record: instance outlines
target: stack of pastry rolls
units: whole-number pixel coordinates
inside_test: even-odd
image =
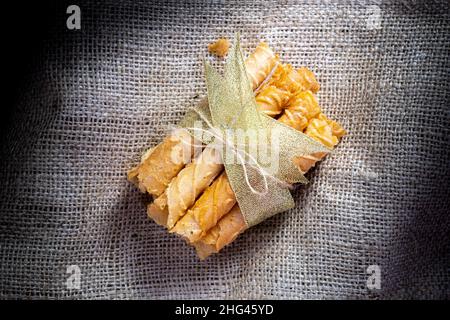
[[[195,147],[202,144],[183,129],[179,129],[164,139],[164,141],[144,154],[139,165],[128,172],[128,179],[137,185],[139,189],[152,195],[155,199],[148,207],[148,216],[157,223],[164,226],[171,232],[179,235],[196,248],[198,256],[202,259],[221,250],[248,227],[241,212],[221,161],[219,150],[206,145],[201,151]],[[344,129],[336,122],[329,119],[323,114],[315,96],[320,87],[313,73],[305,67],[297,69],[288,64],[282,64],[267,44],[261,43],[245,61],[248,77],[255,92],[255,98],[260,111],[277,120],[302,132],[331,149],[335,147],[345,133]],[[292,158],[294,163],[304,174],[327,154],[317,153],[311,155]]]

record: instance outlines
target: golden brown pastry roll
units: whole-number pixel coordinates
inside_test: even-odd
[[[265,42],[261,42],[257,47],[253,53],[253,54],[248,57],[245,62],[247,73],[253,89],[254,90],[265,80],[277,63],[278,59],[278,55],[277,57]]]
[[[201,143],[192,137],[185,129],[178,129],[172,134],[164,139],[165,140],[154,148],[148,150],[143,156],[139,165],[128,172],[128,180],[134,182],[142,192],[147,192],[156,197],[161,195],[164,191],[169,183],[188,162],[190,162],[195,153],[194,145]]]
[[[204,192],[197,200],[193,206],[188,211],[176,224],[170,231],[180,235],[190,242],[194,242],[198,240],[210,229],[215,226],[220,218],[229,212],[236,202],[236,197],[227,178],[225,170]]]
[[[300,67],[302,68],[297,69],[297,73],[301,76],[299,82],[302,83],[303,89],[302,91],[310,90],[314,93],[318,92],[320,88],[320,85],[316,79],[315,75],[312,71],[305,67]]]
[[[225,172],[220,153],[208,145],[196,159],[184,167],[186,161],[178,167],[173,166],[172,162],[165,159],[175,151],[176,156],[180,153],[177,142],[182,138],[171,140],[169,136],[158,146],[143,157],[141,165],[129,171],[129,179],[135,181],[142,191],[146,191],[159,197],[148,208],[148,215],[158,223],[167,227],[170,231],[178,234],[194,245],[201,260],[219,251],[226,245],[232,242],[247,226]],[[320,87],[313,73],[304,67],[295,70],[290,64],[278,64],[278,58],[265,43],[261,43],[246,61],[246,67],[253,90],[257,88],[275,68],[272,77],[260,88],[256,99],[259,110],[274,118],[281,115],[278,120],[305,133],[331,149],[346,132],[338,123],[331,120],[321,113],[320,108],[314,95]],[[319,153],[311,155],[298,157],[293,160],[304,174],[318,161],[324,157],[327,153]],[[144,165],[152,156],[160,162],[164,159],[159,167],[152,168],[154,161]],[[186,137],[186,150],[192,150],[193,140]]]
[[[218,252],[225,246],[233,241],[240,233],[246,229],[246,223],[238,205],[235,205],[230,212],[223,217],[201,240],[193,244],[200,259],[204,259],[210,255]]]
[[[277,86],[277,87],[293,93],[297,92],[303,89],[302,83],[299,82],[300,76],[294,68],[289,64],[280,64],[277,68],[279,71],[275,73],[273,78],[272,83]]]
[[[289,105],[287,109],[296,112],[300,112],[309,120],[319,115],[321,111],[319,104],[315,95],[309,90],[305,91],[299,92],[293,96],[290,100]]]
[[[283,113],[277,120],[302,132],[307,126],[310,119],[316,116],[321,112],[320,107],[317,100],[312,92],[308,90],[298,93],[293,97],[291,99],[289,105],[283,112]]]
[[[192,206],[197,198],[212,182],[217,175],[223,170],[223,166],[220,151],[211,146],[207,146],[203,151],[198,158],[181,170],[175,178],[171,181],[163,195],[152,203],[148,209],[149,217],[156,218],[161,221],[161,216],[167,215],[167,228],[172,228],[175,224],[186,212],[188,208]]]
[[[259,111],[263,112],[269,116],[274,117],[282,113],[288,102],[289,102],[290,94],[288,91],[278,88],[272,85],[264,87],[258,94],[256,97],[256,101],[257,105]]]
[[[225,38],[220,38],[222,39],[219,39],[215,42],[208,45],[208,51],[213,54],[217,55],[219,57],[224,57],[228,52],[230,45],[229,41]]]
[[[268,84],[269,85],[274,85],[281,89],[286,90],[294,94],[300,92],[309,90],[315,93],[319,90],[320,86],[317,81],[314,75],[310,70],[305,67],[300,68],[296,70],[289,64],[278,64]]]
[[[293,162],[299,169],[303,174],[307,173],[311,168],[315,166],[315,164],[324,158],[327,154],[328,153],[318,152],[320,153],[315,153],[308,155],[298,157],[294,157]]]
[[[155,197],[159,197],[164,191],[169,183],[194,156],[194,146],[202,144],[194,138],[185,130],[181,129],[164,139],[160,144],[153,148],[148,150],[143,156],[139,165],[128,172],[128,180],[136,184],[142,192],[147,192]],[[268,46],[266,43],[262,42],[257,47],[253,53],[248,57],[245,63],[248,75],[252,84],[253,89],[256,89],[259,85],[271,72],[279,59]]]
[[[306,128],[308,124],[308,120],[303,114],[303,113],[295,111],[296,110],[288,110],[288,109],[283,112],[283,114],[278,120],[283,123],[297,130],[302,131]]]
[[[153,202],[153,203],[147,206],[147,214],[149,218],[151,218],[158,224],[165,227],[167,226],[168,211],[167,204],[167,196],[166,191],[156,199]]]

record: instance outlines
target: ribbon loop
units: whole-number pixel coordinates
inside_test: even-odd
[[[224,78],[206,62],[205,71],[208,95],[208,100],[203,101],[197,106],[188,112],[180,125],[198,137],[196,133],[202,133],[200,139],[204,144],[217,143],[223,147],[222,158],[228,178],[246,222],[249,227],[254,225],[277,213],[290,209],[295,205],[289,190],[292,183],[307,183],[307,180],[291,160],[296,156],[301,156],[319,152],[330,152],[327,148],[301,132],[287,126],[259,112],[250,83],[247,77],[244,61],[241,51],[239,38],[237,34],[233,46],[229,54],[225,68]],[[239,130],[246,132],[253,130],[260,130],[267,139],[265,146],[271,154],[277,156],[268,163],[261,152],[251,152],[253,146],[249,139],[244,139],[244,143],[236,143],[234,138],[227,137],[226,132],[233,132],[238,135]],[[226,162],[228,150],[237,161]],[[194,125],[199,122],[208,129],[199,128]],[[272,168],[276,161],[276,171]]]

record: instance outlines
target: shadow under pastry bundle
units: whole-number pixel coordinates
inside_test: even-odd
[[[151,194],[154,199],[148,206],[147,212],[149,217],[159,224],[167,228],[169,232],[179,235],[195,248],[200,259],[204,259],[212,254],[216,253],[229,244],[248,227],[220,159],[221,155],[215,148],[206,145],[199,153],[196,147],[201,143],[184,129],[178,129],[156,146],[145,152],[139,164],[128,172],[128,179],[136,185],[140,191]],[[305,134],[330,149],[334,148],[346,133],[340,124],[328,118],[322,111],[316,97],[320,87],[314,74],[306,67],[295,68],[291,65],[280,62],[278,57],[266,43],[260,43],[245,61],[247,75],[255,94],[255,98],[259,111]],[[319,152],[306,156],[293,157],[294,164],[304,174],[327,154]]]

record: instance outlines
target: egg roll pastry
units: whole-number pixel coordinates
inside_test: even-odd
[[[144,153],[139,165],[128,172],[128,180],[135,184],[141,192],[147,192],[155,198],[161,196],[171,180],[195,157],[198,150],[193,147],[202,143],[195,139],[184,129],[180,129],[164,139],[160,144]],[[278,63],[278,58],[265,42],[261,42],[245,61],[246,68],[249,79],[254,90],[266,79]]]

